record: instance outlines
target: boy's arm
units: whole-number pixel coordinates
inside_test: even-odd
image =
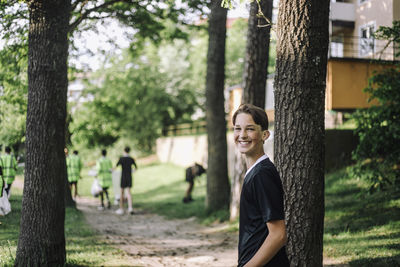
[[[286,234],[286,230],[284,220],[277,220],[273,221],[267,222],[267,228],[268,226],[269,233],[267,237],[259,249],[249,262],[245,263],[244,267],[263,266],[271,260],[277,253],[286,243],[287,238]]]

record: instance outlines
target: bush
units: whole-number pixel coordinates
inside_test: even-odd
[[[355,132],[359,137],[360,142],[353,154],[353,158],[357,163],[349,169],[350,173],[365,180],[369,183],[369,192],[372,193],[377,190],[381,190],[389,186],[394,186],[399,187],[400,183],[400,109],[400,66],[389,68],[373,75],[370,79],[368,87],[364,90],[370,95],[369,102],[375,99],[379,101],[379,105],[365,109],[356,111],[353,116],[357,126]],[[376,36],[382,39],[386,39],[396,45],[400,44],[400,21],[393,22],[393,28],[386,27],[382,27],[377,31]]]

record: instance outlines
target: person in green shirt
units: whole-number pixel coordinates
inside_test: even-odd
[[[107,200],[108,206],[106,207],[111,208],[110,200],[109,197],[108,193],[108,189],[112,184],[112,164],[111,160],[106,157],[107,152],[104,148],[101,153],[102,157],[98,159],[96,164],[97,176],[99,180],[99,184],[102,188],[103,190],[100,194],[101,206],[98,207],[99,210],[104,210],[104,206],[103,193],[105,193]]]
[[[3,173],[3,177],[5,185],[5,190],[9,199],[11,192],[10,190],[13,182],[14,182],[17,168],[17,161],[15,157],[11,154],[11,148],[7,146],[6,148],[5,146],[5,154],[1,156],[1,165]]]
[[[74,150],[72,155],[68,155],[68,151],[69,150],[65,149],[66,156],[66,161],[68,177],[69,187],[70,185],[71,195],[74,188],[74,192],[73,197],[75,200],[78,195],[78,191],[77,186],[78,181],[81,177],[80,174],[82,167],[82,162],[79,156],[78,155],[78,151]]]

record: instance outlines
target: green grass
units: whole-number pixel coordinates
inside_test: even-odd
[[[12,188],[12,195],[10,201],[12,211],[8,215],[4,216],[0,216],[0,223],[1,221],[0,230],[0,266],[12,266],[15,258],[17,245],[19,228],[20,220],[21,207],[22,197],[22,191],[16,188]]]
[[[197,217],[205,224],[228,219],[230,214],[224,211],[208,214],[205,208],[206,182],[206,176],[205,174],[195,179],[195,183],[192,195],[194,201],[187,204],[182,202],[187,186],[185,179],[185,171],[183,167],[170,164],[161,164],[147,167],[139,170],[134,176],[133,201],[135,207],[165,216],[167,218],[182,218]]]
[[[326,202],[325,215],[324,256],[338,260],[351,266],[400,266],[400,192],[394,189],[370,195],[361,194],[365,184],[358,180],[353,178],[349,178],[344,170],[327,175],[326,181],[325,204]]]

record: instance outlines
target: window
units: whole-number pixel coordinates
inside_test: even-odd
[[[344,39],[343,35],[338,35],[336,36],[332,36],[331,38],[330,45],[329,50],[330,48],[330,56],[333,57],[337,57],[341,58],[345,55],[343,54],[344,50]]]
[[[371,54],[375,52],[374,51],[375,41],[373,35],[373,34],[375,30],[375,23],[370,23],[368,24],[360,27],[360,35],[359,52],[360,56],[372,55]]]

